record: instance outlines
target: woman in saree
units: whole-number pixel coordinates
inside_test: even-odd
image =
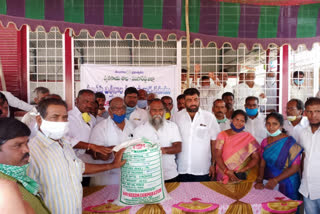
[[[259,174],[256,180],[255,189],[261,189],[265,188],[270,189],[274,189],[279,183],[279,191],[291,199],[295,200],[299,199],[298,189],[300,184],[299,170],[300,166],[300,157],[303,151],[303,149],[298,145],[293,137],[289,136],[282,131],[282,128],[284,120],[282,115],[278,113],[270,113],[266,118],[266,126],[268,137],[261,142],[261,153],[262,159],[260,163]],[[264,186],[263,181],[264,179],[268,181]]]
[[[217,180],[219,181],[223,181],[223,183],[236,182],[241,180],[245,180],[248,173],[250,169],[258,165],[260,158],[259,151],[260,147],[255,138],[249,133],[243,131],[248,118],[247,114],[241,110],[235,110],[231,117],[231,129],[220,132],[217,138],[216,143],[216,160],[217,164],[216,168]]]

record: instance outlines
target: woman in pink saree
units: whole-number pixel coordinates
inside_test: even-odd
[[[217,181],[223,181],[223,183],[236,182],[242,180],[246,180],[249,170],[258,165],[260,159],[259,154],[260,147],[255,138],[248,132],[244,132],[245,124],[248,118],[245,112],[241,110],[236,110],[232,115],[231,120],[230,129],[220,132],[217,138],[216,143],[216,161],[217,165],[216,167]]]

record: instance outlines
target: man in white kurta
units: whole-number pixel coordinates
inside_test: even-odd
[[[260,114],[259,111],[259,99],[256,97],[251,96],[251,97],[246,98],[246,102],[245,106],[246,112],[248,116],[248,119],[245,125],[245,130],[253,135],[259,144],[261,144],[262,140],[267,137],[267,132],[265,126],[265,116]]]
[[[153,142],[157,143],[161,146],[162,154],[162,163],[164,178],[165,181],[170,182],[177,181],[176,179],[178,175],[177,166],[175,161],[176,157],[175,155],[181,151],[181,138],[178,127],[175,123],[165,119],[164,117],[165,111],[164,106],[161,100],[157,99],[152,102],[149,107],[149,120],[144,124],[137,127],[134,131],[134,138],[145,138]]]
[[[294,137],[297,142],[298,144],[300,140],[299,138],[300,134],[305,127],[309,126],[309,122],[307,118],[303,116],[304,110],[304,103],[300,100],[296,99],[292,99],[287,103],[286,110],[287,114],[287,118],[284,122],[283,128],[286,130],[288,135]]]
[[[245,99],[249,96],[254,96],[259,98],[259,103],[262,105],[266,104],[267,100],[264,90],[258,85],[254,82],[255,80],[255,75],[254,71],[249,71],[246,74],[245,78],[245,82],[238,85],[234,88],[235,108],[236,109],[244,109]]]
[[[301,184],[299,190],[299,192],[303,195],[305,211],[309,214],[315,214],[320,213],[320,175],[319,171],[320,165],[320,145],[319,141],[320,137],[320,98],[311,98],[305,103],[306,115],[309,121],[309,126],[305,127],[300,133],[300,145],[304,148],[305,157],[303,163],[303,168]]]
[[[126,107],[122,98],[117,97],[109,101],[109,107],[108,111],[110,116],[96,125],[91,132],[90,141],[91,142],[97,145],[108,147],[116,146],[126,141],[131,139],[133,135],[134,125],[129,121],[125,117]],[[120,169],[112,169],[114,170],[105,171],[93,176],[90,181],[90,186],[108,185],[115,184],[119,184],[120,176]],[[93,160],[89,162],[98,164],[103,163],[111,163],[113,160],[113,155],[106,160]],[[120,120],[117,119],[121,116]]]
[[[304,76],[305,76],[304,72],[300,71],[295,71],[293,74],[293,80],[290,89],[290,99],[296,98],[294,99],[299,99],[304,103],[307,99],[308,97],[312,97],[313,95],[313,89],[311,85],[305,82],[305,80]]]
[[[179,180],[183,182],[194,181],[207,181],[214,176],[214,166],[215,162],[214,153],[214,146],[216,138],[220,130],[219,126],[214,115],[210,112],[200,109],[199,97],[200,93],[196,88],[191,88],[184,91],[185,99],[185,104],[186,108],[178,112],[175,117],[175,121],[179,128],[182,139],[182,151],[177,155],[177,160],[179,176]]]
[[[137,106],[138,98],[139,94],[137,89],[133,87],[130,87],[125,90],[125,92],[124,101],[126,105],[126,119],[127,119],[133,123],[135,127],[139,126],[139,125],[143,124],[148,120],[148,116],[146,110],[142,109]]]

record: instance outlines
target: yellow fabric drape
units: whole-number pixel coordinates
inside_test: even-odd
[[[128,207],[127,209],[123,210],[124,207],[118,206],[109,202],[109,203],[98,206],[91,208],[92,211],[84,211],[83,214],[100,214],[104,212],[107,213],[109,212],[115,214],[129,214],[130,208]],[[120,211],[121,210],[123,211]],[[120,212],[117,212],[118,211]]]
[[[193,200],[192,202],[188,203],[181,203],[180,202],[179,207],[173,207],[172,210],[172,214],[187,214],[191,213],[204,214],[218,214],[218,205],[209,203],[203,203],[197,200]],[[184,211],[184,209],[188,209],[193,211]],[[202,211],[203,211],[205,212],[199,212]],[[213,208],[216,207],[215,209]],[[203,210],[208,210],[206,211]],[[213,209],[215,210],[212,210]]]
[[[240,201],[235,201],[237,202],[232,203],[229,207],[226,212],[226,214],[239,214],[237,213],[253,214],[253,212],[250,204],[245,203]]]
[[[169,193],[175,190],[180,184],[179,182],[173,182],[171,183],[165,183],[165,187],[166,187],[168,193]]]
[[[140,208],[136,214],[166,214],[166,213],[163,208],[160,204],[146,204],[144,207]]]
[[[172,210],[172,214],[189,214],[193,213],[200,214],[218,214],[218,210],[219,212],[218,207],[216,210],[207,212],[186,212],[176,208],[173,208]]]

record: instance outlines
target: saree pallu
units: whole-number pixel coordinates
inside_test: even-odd
[[[216,149],[222,149],[222,158],[225,164],[229,170],[233,170],[235,171],[245,167],[250,160],[250,156],[255,152],[259,151],[260,147],[256,140],[250,133],[246,132],[241,132],[235,135],[229,136],[225,131],[219,132],[216,142]],[[217,180],[222,182],[223,178],[223,172],[217,165]]]
[[[263,157],[266,163],[264,175],[264,179],[271,179],[281,174],[285,169],[290,167],[293,163],[301,154],[303,150],[296,142],[293,137],[289,136],[281,139],[265,146],[263,154]],[[298,189],[300,185],[300,177],[298,172],[291,176],[279,182],[279,191],[288,197],[294,200],[298,200],[299,196]]]

